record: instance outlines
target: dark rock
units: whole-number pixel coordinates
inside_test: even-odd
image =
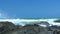
[[[4,21],[0,22],[0,33],[3,33],[7,31],[7,32],[14,29],[15,27],[15,25],[11,22],[7,22],[9,21],[3,22]]]
[[[56,20],[54,20],[55,24],[56,22],[60,23],[60,19]]]

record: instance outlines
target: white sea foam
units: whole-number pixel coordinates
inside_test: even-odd
[[[11,22],[16,25],[22,25],[23,26],[27,24],[39,23],[41,22],[39,21],[46,21],[51,25],[56,25],[60,26],[60,23],[54,23],[54,20],[57,20],[55,19],[0,19],[0,21],[7,21]]]

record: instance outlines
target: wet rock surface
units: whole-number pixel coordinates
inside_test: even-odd
[[[48,29],[40,26],[36,24],[28,25],[23,26],[19,25],[15,25],[10,22],[3,22],[5,23],[1,22],[0,23],[1,24],[4,26],[0,26],[1,29],[0,30],[1,33],[0,34],[48,34]],[[3,27],[4,27],[4,28],[3,29]],[[2,31],[3,31],[3,32],[2,33]]]

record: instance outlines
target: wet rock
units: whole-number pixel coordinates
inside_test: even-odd
[[[47,33],[45,34],[49,33],[46,31],[48,30],[42,27],[36,25],[36,24],[34,25],[26,25],[22,28],[21,29],[20,31],[17,31],[21,34],[42,34],[45,33],[43,34]]]
[[[24,26],[19,25],[15,25],[10,22],[0,22],[0,24],[3,24],[4,26],[4,29],[6,31],[1,34],[48,34],[47,28],[42,27],[37,24],[28,24]],[[1,26],[2,30],[3,28],[2,29],[3,26]]]
[[[56,20],[54,20],[55,24],[56,22],[60,23],[60,19]]]
[[[3,22],[0,22],[0,33],[4,33],[9,31],[15,28],[15,25],[10,22],[6,21],[6,22],[1,21]]]

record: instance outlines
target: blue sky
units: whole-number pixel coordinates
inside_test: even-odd
[[[11,17],[16,18],[59,18],[60,16],[60,0],[0,0],[0,12],[2,13],[3,11],[4,15],[7,14],[9,16],[7,17],[13,18]]]

